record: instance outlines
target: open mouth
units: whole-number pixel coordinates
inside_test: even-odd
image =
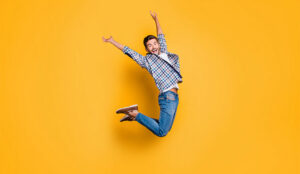
[[[157,49],[153,49],[152,52],[157,52],[159,50]]]

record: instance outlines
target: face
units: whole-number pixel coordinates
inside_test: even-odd
[[[159,55],[160,53],[160,45],[157,41],[156,39],[149,39],[151,40],[147,41],[147,44],[146,42],[147,47],[146,51],[148,51],[150,53]]]

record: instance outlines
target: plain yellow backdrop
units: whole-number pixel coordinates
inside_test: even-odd
[[[158,173],[177,174],[300,174],[300,163],[299,159],[300,73],[300,38],[299,1],[271,1],[264,0],[242,1],[235,0],[191,1],[142,1],[136,0],[120,1],[75,0],[37,1],[15,1],[1,1],[0,8],[0,157],[0,174],[104,174],[109,173],[135,174],[139,173],[148,174]],[[143,38],[150,33],[156,35],[155,24],[149,13],[150,10],[157,12],[159,20],[166,38],[169,51],[178,54],[184,83],[179,84],[179,105],[174,125],[166,137],[157,137],[137,122],[118,122],[123,115],[114,114],[118,108],[138,104],[141,112],[155,118],[159,118],[158,91],[151,75],[126,55],[112,45],[103,42],[101,37],[113,36],[116,41],[128,46],[144,55]]]

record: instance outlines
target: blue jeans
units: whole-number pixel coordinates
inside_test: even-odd
[[[136,121],[143,125],[151,131],[151,132],[160,137],[166,136],[169,131],[171,130],[174,120],[176,114],[177,108],[179,101],[178,94],[172,91],[167,91],[162,93],[158,95],[158,100],[160,107],[160,115],[159,120],[149,117],[141,113],[138,113],[136,117]]]

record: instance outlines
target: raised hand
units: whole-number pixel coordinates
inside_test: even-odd
[[[156,20],[157,19],[157,15],[154,11],[153,14],[150,9],[150,13],[153,19]]]
[[[110,37],[106,39],[103,37],[102,38],[104,42],[112,42],[113,40],[112,36],[110,36]]]
[[[106,42],[113,44],[115,46],[121,50],[123,50],[124,46],[124,45],[121,44],[116,41],[111,37],[113,36],[110,36],[110,37],[106,39],[107,38],[102,37],[103,41]]]
[[[154,12],[152,13],[150,9],[150,13],[156,24],[157,34],[162,34],[163,33],[158,20],[157,14]]]

